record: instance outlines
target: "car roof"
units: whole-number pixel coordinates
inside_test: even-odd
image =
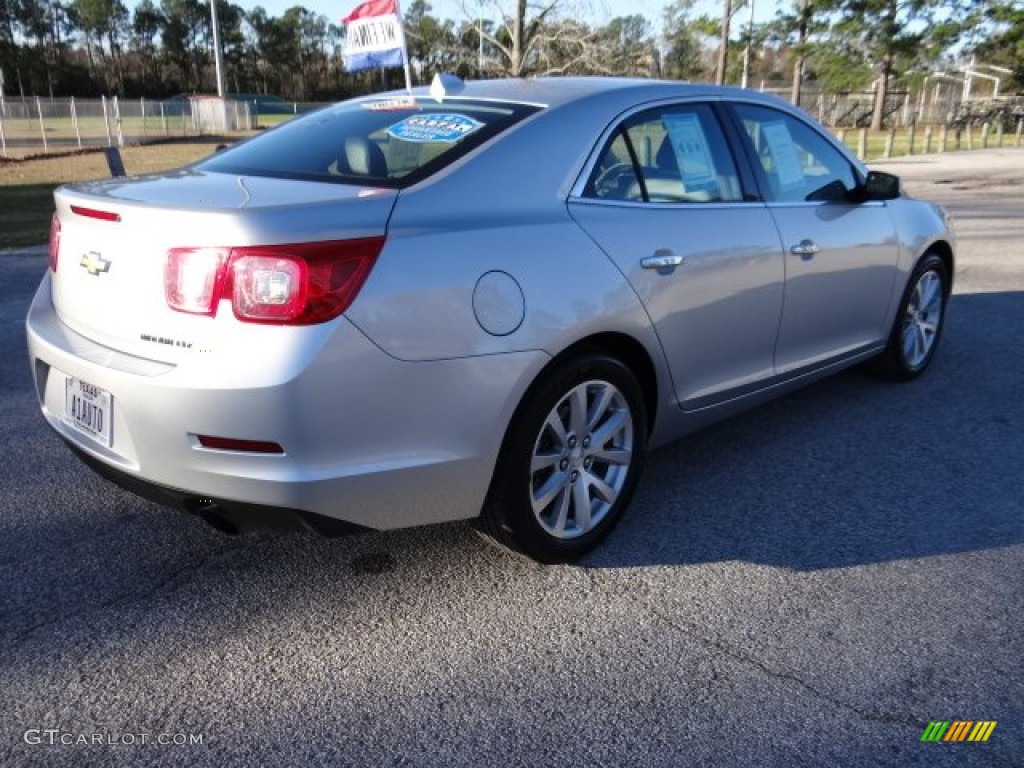
[[[785,103],[775,97],[747,89],[699,83],[684,83],[679,81],[592,76],[588,77],[556,77],[510,78],[486,80],[466,80],[461,88],[449,89],[448,99],[488,99],[556,107],[593,97],[607,96],[613,99],[620,98],[625,102],[654,100],[662,98],[725,97],[751,99],[776,104]],[[412,95],[422,97],[430,95],[430,88],[423,86],[412,89]],[[387,93],[388,97],[400,97],[406,94],[404,90]],[[379,98],[384,94],[376,94],[371,98]]]

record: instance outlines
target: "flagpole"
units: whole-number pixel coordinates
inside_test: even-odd
[[[409,56],[406,35],[404,29],[404,17],[401,10],[399,0],[394,0],[395,6],[395,10],[400,26],[402,33],[402,46],[403,60],[405,80],[407,92],[411,93],[412,89]]]

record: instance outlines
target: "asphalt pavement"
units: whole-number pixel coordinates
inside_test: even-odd
[[[327,541],[302,534],[222,535],[196,519],[141,501],[94,476],[45,427],[32,393],[23,330],[25,310],[46,265],[44,250],[0,254],[0,704],[0,766],[174,765],[235,766],[1022,766],[1024,758],[1024,150],[988,150],[878,164],[905,177],[909,190],[950,207],[960,241],[955,289],[941,350],[925,378],[898,386],[852,370],[654,453],[629,515],[605,545],[577,566],[542,567],[492,549],[461,524]],[[926,743],[920,737],[931,720],[998,721],[985,743]]]

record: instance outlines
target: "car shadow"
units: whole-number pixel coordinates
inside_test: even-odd
[[[862,369],[854,369],[722,423],[652,453],[634,502],[609,542],[584,560],[586,568],[609,568],[741,560],[801,570],[835,568],[1015,545],[1024,542],[1024,428],[1024,357],[1016,353],[1024,326],[1021,292],[955,295],[951,300],[942,346],[929,371],[914,383],[898,384],[876,379]]]
[[[800,570],[835,568],[1015,545],[1024,542],[1024,477],[1019,470],[1024,441],[1024,356],[1012,353],[1024,328],[1020,292],[957,295],[952,298],[942,346],[927,374],[910,384],[892,384],[856,368],[713,426],[651,453],[633,503],[609,539],[579,563],[586,568],[615,568],[743,560]],[[171,530],[191,531],[202,551],[270,545],[277,533],[233,538],[208,530],[194,518],[149,504],[100,480],[74,460],[60,441],[48,433],[35,447],[19,447],[15,453],[33,473],[13,472],[4,497],[16,506],[41,502],[48,507],[86,491],[98,510],[111,507],[117,512],[94,521],[75,508],[36,514],[7,529],[12,547],[0,553],[0,566],[21,561],[24,554],[42,552],[55,543],[111,534],[126,522],[140,528],[155,523],[164,537]],[[300,536],[285,547],[309,547],[319,552],[389,552],[421,539],[417,532],[391,532],[328,541]],[[35,422],[27,428],[43,431],[26,366],[17,365],[0,378],[11,413],[2,430],[14,434],[25,418]],[[483,545],[461,525],[433,527],[426,535],[433,541],[447,539],[466,556]],[[5,331],[4,346],[24,356],[24,340],[15,343]],[[68,465],[74,465],[77,489],[64,491]]]

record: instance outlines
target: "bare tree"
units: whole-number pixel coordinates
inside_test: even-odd
[[[521,77],[537,68],[540,62],[539,50],[547,39],[566,34],[562,26],[548,24],[571,4],[566,0],[541,0],[537,3],[526,0],[479,0],[478,4],[467,0],[462,0],[462,11],[468,19],[476,19],[483,8],[489,9],[489,15],[497,15],[501,22],[491,31],[485,29],[481,30],[484,40],[488,42],[503,60],[501,68],[508,76]]]

